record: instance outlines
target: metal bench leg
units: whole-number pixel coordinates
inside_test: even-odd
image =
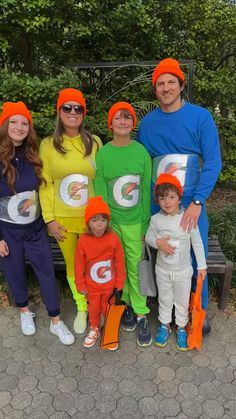
[[[219,305],[219,309],[224,310],[226,307],[229,295],[229,291],[230,291],[232,277],[233,271],[233,262],[229,261],[227,261],[226,264],[226,268],[222,286],[221,288]]]

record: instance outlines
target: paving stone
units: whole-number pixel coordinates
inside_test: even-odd
[[[178,393],[178,386],[172,381],[164,381],[166,382],[162,382],[158,385],[158,389],[159,391],[164,397],[169,398],[169,397],[171,398],[175,397]]]
[[[67,412],[63,411],[65,412],[56,412],[49,418],[52,419],[69,419],[72,417],[68,415]]]
[[[138,361],[140,365],[144,365],[149,366],[153,364],[156,360],[155,355],[150,351],[148,351],[148,348],[145,348],[145,351],[138,355],[137,360]]]
[[[13,389],[17,388],[17,387],[19,383],[19,379],[15,376],[11,375],[12,376],[6,376],[0,380],[0,391],[13,391]]]
[[[230,365],[233,365],[231,366],[236,367],[236,355],[233,355],[229,357],[229,361]]]
[[[138,390],[139,382],[132,380],[123,380],[119,383],[118,387],[118,391],[123,395],[130,396],[134,395],[137,390]]]
[[[156,379],[154,380],[157,384],[158,383],[162,381],[170,381],[174,379],[175,377],[175,370],[172,368],[168,366],[162,366],[158,368],[156,372]]]
[[[198,395],[198,387],[192,383],[190,382],[184,382],[180,384],[178,388],[179,388],[179,393],[182,394],[185,399],[189,399],[194,398]]]
[[[46,377],[42,378],[44,379],[39,380],[38,385],[38,387],[41,392],[45,392],[49,393],[53,391],[56,388],[57,384],[57,380],[53,377],[50,376]]]
[[[165,415],[172,416],[176,416],[181,410],[180,405],[181,404],[174,399],[170,398],[160,401],[160,408],[161,412]]]
[[[21,392],[24,391],[32,391],[37,385],[38,381],[36,377],[32,376],[24,376],[24,377],[20,379],[18,386],[18,387]]]
[[[44,411],[49,409],[52,405],[53,400],[53,396],[49,393],[43,392],[35,396],[32,401],[32,406],[33,410],[40,410]]]
[[[82,361],[84,356],[82,351],[78,349],[77,345],[71,345],[73,346],[66,348],[68,349],[65,355],[65,359],[69,362],[73,362],[77,363],[81,365],[81,361]]]
[[[206,367],[210,365],[211,361],[209,357],[203,354],[199,354],[199,353],[194,356],[193,355],[192,361],[195,365],[203,367]]]
[[[110,395],[101,395],[96,402],[96,409],[103,414],[108,414],[115,410],[116,408],[116,400]]]
[[[63,361],[59,364],[60,366],[62,375],[65,376],[69,376],[74,377],[79,374],[80,374],[81,367],[82,366],[78,364],[80,363],[75,362],[71,362]]]
[[[128,365],[124,366],[118,370],[118,373],[121,378],[126,378],[133,379],[137,374],[137,369],[133,366],[131,365],[127,366]]]
[[[209,386],[209,383],[203,383],[198,387],[199,393],[203,396],[202,399],[202,400],[213,399],[217,399],[219,396],[221,390],[222,384],[219,380],[213,380]]]
[[[12,399],[11,393],[7,391],[0,391],[0,409],[1,409],[6,406],[11,402],[11,397]]]
[[[135,401],[132,397],[126,396],[128,397],[123,397],[116,402],[117,403],[117,407],[116,408],[112,413],[112,417],[119,418],[123,418],[127,416],[130,418],[131,416],[136,417],[136,413],[138,406],[136,399]]]
[[[74,378],[70,377],[66,377],[64,378],[58,382],[57,386],[60,391],[64,393],[70,393],[74,392],[77,388],[77,382]]]
[[[100,375],[104,377],[105,378],[113,378],[118,375],[118,369],[116,367],[109,364],[107,365],[108,364],[104,365],[100,368]]]
[[[30,414],[26,416],[26,417],[30,419],[30,418],[37,419],[46,419],[50,417],[48,414],[42,411],[37,411],[39,410],[30,412]]]
[[[25,364],[22,362],[13,362],[9,364],[8,365],[6,369],[6,373],[9,375],[18,376],[16,377],[20,378],[24,376],[24,370]]]
[[[210,418],[222,418],[224,411],[223,407],[215,400],[206,400],[203,405],[203,408],[206,415]]]
[[[13,396],[12,401],[11,399],[11,404],[14,409],[24,409],[31,404],[32,398],[31,394],[28,392],[19,392],[17,395]]]
[[[158,416],[160,413],[160,405],[150,397],[144,397],[139,401],[138,406],[139,411],[146,417],[146,416],[151,417],[149,416],[153,415],[153,417],[160,417]],[[163,417],[162,413],[161,416],[162,417]]]
[[[158,353],[158,356],[156,360],[152,365],[152,367],[156,369],[157,368],[160,366],[170,366],[174,365],[175,361],[175,357],[171,356],[167,353]]]
[[[156,376],[156,372],[153,366],[147,366],[143,365],[145,366],[136,367],[136,371],[139,377],[143,379],[141,380],[151,380]]]
[[[25,417],[24,411],[22,410],[16,410],[11,407],[13,406],[8,406],[4,408],[3,409],[3,417],[6,419],[19,419]]]
[[[60,372],[61,374],[62,367],[60,363],[58,362],[51,362],[47,360],[43,362],[43,374],[46,376],[57,376]]]
[[[95,405],[95,400],[93,396],[89,394],[78,394],[74,400],[74,407],[80,412],[89,412]]]
[[[56,411],[66,411],[69,415],[69,413],[73,407],[74,409],[75,404],[75,400],[71,394],[67,393],[65,393],[57,392],[54,396],[53,402],[52,404]]]
[[[30,375],[34,376],[39,379],[42,379],[44,376],[43,368],[41,363],[39,362],[31,362],[25,367],[24,371],[26,375]]]
[[[7,365],[6,360],[2,359],[0,359],[0,373],[6,370],[8,363]]]
[[[236,400],[236,386],[230,383],[224,383],[219,387],[219,391],[224,398],[227,399],[232,400]]]
[[[77,377],[77,382],[78,390],[82,393],[90,393],[92,394],[96,392],[98,385],[98,384],[93,378],[89,378],[87,379],[80,376]]]
[[[224,402],[224,407],[225,411],[231,418],[235,419],[236,417],[236,401],[229,401],[225,403]]]
[[[48,352],[47,350],[41,348],[39,349],[34,346],[30,348],[29,349],[29,357],[31,360],[32,361],[39,361],[43,360],[47,358]]]
[[[99,367],[95,364],[86,364],[88,365],[84,365],[81,369],[81,375],[87,378],[89,378],[96,377],[99,373]]]
[[[232,371],[228,368],[220,368],[215,371],[215,373],[216,377],[221,381],[224,383],[229,383],[233,381],[234,379],[234,375]]]
[[[104,395],[108,394],[112,394],[114,398],[114,393],[116,393],[118,385],[117,384],[114,380],[110,379],[104,379],[99,383],[98,388],[98,390],[100,394],[104,394]],[[119,392],[119,397],[121,397],[121,395]]]
[[[195,418],[199,417],[202,412],[203,411],[201,402],[198,401],[194,399],[188,399],[190,400],[185,400],[181,403],[181,407],[184,414],[189,418]]]

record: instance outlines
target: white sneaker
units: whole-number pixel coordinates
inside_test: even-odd
[[[85,338],[83,346],[87,348],[93,347],[95,345],[96,341],[100,335],[99,329],[95,327],[90,327],[90,329],[86,337]]]
[[[50,325],[50,332],[58,336],[59,340],[64,344],[66,345],[70,345],[74,343],[75,342],[75,338],[64,323],[63,321],[59,321],[57,324],[53,324],[51,320]]]
[[[81,334],[85,333],[87,326],[87,311],[85,312],[81,312],[79,311],[74,321],[73,328],[74,326],[74,330],[77,334]]]
[[[33,319],[35,316],[36,315],[32,312],[28,311],[26,312],[22,312],[20,313],[21,327],[22,333],[27,336],[35,334],[36,330],[35,324]]]

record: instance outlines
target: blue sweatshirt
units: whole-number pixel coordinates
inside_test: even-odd
[[[138,134],[137,140],[143,144],[152,157],[157,157],[169,154],[194,154],[200,157],[202,161],[202,169],[193,195],[189,199],[200,200],[203,204],[210,194],[215,185],[222,167],[221,160],[220,146],[217,129],[210,112],[206,109],[186,102],[180,109],[175,112],[167,113],[158,108],[151,112],[146,116],[142,120]]]
[[[15,185],[15,189],[16,193],[19,193],[27,191],[31,191],[35,190],[38,191],[39,185],[39,180],[35,173],[34,169],[34,165],[27,160],[24,154],[25,146],[23,143],[20,147],[15,147],[15,155],[12,160],[12,164],[15,168],[17,172],[17,176]],[[5,176],[2,176],[3,165],[0,162],[0,199],[6,197],[15,195],[8,186]],[[0,240],[1,238],[1,228],[22,228],[26,229],[30,227],[39,220],[38,219],[29,224],[19,224],[7,222],[0,220]],[[1,211],[1,205],[0,208]]]

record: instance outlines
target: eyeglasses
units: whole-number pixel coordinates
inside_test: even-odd
[[[73,109],[75,113],[78,114],[84,114],[84,107],[80,105],[74,105],[68,104],[64,104],[63,106],[62,104],[61,110],[65,113],[71,113]]]

